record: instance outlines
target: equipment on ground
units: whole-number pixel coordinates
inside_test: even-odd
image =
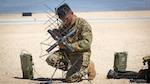
[[[138,77],[137,76],[137,72],[131,71],[126,71],[127,63],[127,52],[115,52],[114,57],[114,67],[113,65],[114,70],[112,70],[110,69],[107,75],[108,80],[109,79],[111,78],[118,79],[125,78],[130,79]]]
[[[22,51],[20,55],[21,63],[21,67],[24,80],[25,79],[33,79],[33,69],[32,64],[33,66],[32,58],[31,54],[26,53]]]
[[[143,57],[143,65],[146,65],[147,62],[148,69],[141,69],[138,73],[137,78],[133,79],[130,80],[130,82],[143,83],[150,83],[150,56],[147,56]]]
[[[125,71],[126,70],[127,62],[127,52],[115,52],[114,57],[114,68],[113,66],[114,70],[115,71]]]
[[[109,70],[108,75],[107,73],[107,78],[110,79],[110,78],[119,79],[124,78],[129,79],[136,78],[138,73],[133,71],[117,71]]]
[[[139,72],[130,71],[126,71],[125,68],[126,68],[126,64],[127,54],[124,52],[120,52],[122,53],[115,53],[114,66],[114,70],[112,70],[110,69],[107,75],[107,78],[110,79],[112,78],[117,79],[125,78],[130,79],[130,82],[143,83],[150,83],[150,56],[147,56],[143,57],[143,63],[145,66],[147,62],[148,69],[140,69]],[[122,65],[120,64],[123,63]]]

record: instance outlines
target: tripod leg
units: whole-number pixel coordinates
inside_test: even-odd
[[[49,84],[53,83],[52,82],[52,79],[57,70],[59,66],[59,63],[58,65],[59,61],[57,61],[58,63],[55,63],[54,66],[57,64],[57,67],[56,67],[54,72],[53,73],[49,82]]]
[[[56,72],[56,70],[59,68],[56,68],[52,75],[50,80],[49,83],[51,84],[52,83],[52,79],[54,75]]]

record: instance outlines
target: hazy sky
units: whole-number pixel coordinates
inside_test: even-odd
[[[150,10],[150,0],[65,0],[66,4],[67,2],[71,8],[75,11],[101,11],[118,10]],[[6,12],[4,13],[15,12],[43,12],[48,9],[44,4],[45,4],[51,8],[52,9],[53,9],[59,5],[63,0],[0,0],[0,13]]]

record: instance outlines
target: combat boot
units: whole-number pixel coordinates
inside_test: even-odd
[[[88,73],[86,74],[88,74],[88,78],[89,80],[93,80],[95,78],[96,74],[94,63],[94,62],[90,60],[90,62],[87,69],[88,69]]]

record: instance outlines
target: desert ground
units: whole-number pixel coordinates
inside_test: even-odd
[[[121,52],[125,51],[128,52],[127,61],[127,66],[126,70],[138,72],[143,66],[143,62],[142,57],[150,55],[150,11],[115,11],[93,12],[74,12],[78,16],[84,18],[89,22],[92,28],[93,35],[92,50],[91,60],[93,60],[95,64],[96,74],[97,72],[95,79],[91,81],[91,84],[129,84],[131,83],[129,79],[107,79],[106,77],[109,70],[113,69],[114,61],[114,52]],[[44,20],[45,21],[49,19],[46,13],[34,13],[30,16],[23,17],[21,13],[15,14],[0,14],[0,65],[1,63],[0,70],[0,84],[38,84],[42,82],[37,79],[49,79],[52,75],[55,70],[56,69],[48,65],[45,61],[46,56],[41,57],[41,52],[44,52],[46,48],[41,48],[41,42],[47,39],[49,35],[46,28],[49,24],[48,23],[44,24]],[[20,58],[20,54],[24,50],[28,51],[32,56],[34,64],[33,69],[34,67],[34,80],[22,79],[22,74]],[[58,79],[60,78],[64,78],[63,76],[65,72],[60,71],[62,70],[57,70],[53,78],[54,78],[59,80],[53,80],[51,84],[55,84],[59,83],[63,84],[64,83]],[[89,83],[86,79],[78,83],[81,84]]]

